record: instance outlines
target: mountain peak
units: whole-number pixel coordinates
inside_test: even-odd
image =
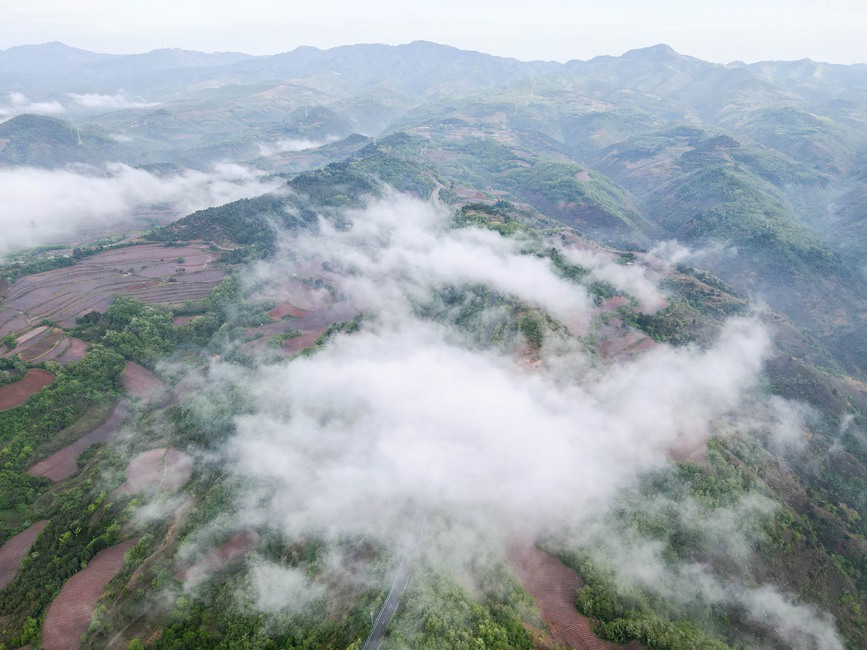
[[[634,59],[641,58],[653,60],[679,59],[685,57],[666,44],[658,44],[652,46],[630,50],[623,54],[621,58],[627,58]]]

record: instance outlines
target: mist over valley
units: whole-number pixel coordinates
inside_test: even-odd
[[[52,42],[0,50],[0,648],[513,649],[595,648],[852,650],[867,645],[867,502],[867,66],[797,61],[711,63],[659,45],[587,60],[521,61],[419,40],[406,44],[299,48],[271,56],[161,49],[142,54],[103,54]]]

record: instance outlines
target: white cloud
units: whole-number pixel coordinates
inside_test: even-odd
[[[641,310],[647,313],[652,313],[667,305],[666,297],[658,287],[658,279],[652,271],[643,266],[621,264],[613,259],[613,255],[605,252],[574,248],[565,248],[562,253],[573,263],[589,268],[595,278],[609,283],[619,290],[623,291],[635,297]]]
[[[78,93],[68,93],[67,96],[77,105],[86,109],[103,110],[107,111],[124,109],[129,108],[143,108],[157,106],[157,103],[138,101],[128,99],[121,94],[108,95],[104,94],[92,93],[76,94]]]
[[[271,157],[283,153],[288,153],[304,151],[310,149],[315,149],[338,140],[337,136],[330,136],[322,140],[315,141],[307,139],[289,139],[279,140],[272,143],[262,144],[259,147],[259,155],[265,157]]]
[[[8,104],[4,105],[0,104],[0,120],[4,120],[18,115],[28,113],[46,115],[55,115],[65,113],[66,109],[62,104],[55,100],[39,102],[32,102],[23,94],[19,92],[10,92],[7,97]]]
[[[83,167],[53,170],[26,167],[0,168],[0,194],[3,198],[4,209],[0,214],[0,226],[4,234],[0,244],[0,256],[24,247],[67,241],[83,228],[91,228],[100,224],[121,223],[131,219],[136,209],[167,204],[180,215],[199,209],[261,194],[275,188],[275,183],[256,170],[236,165],[218,165],[209,171],[187,170],[176,174],[159,176],[146,171],[115,163],[100,169]]]
[[[449,215],[426,203],[405,195],[393,195],[372,203],[365,209],[347,212],[346,218],[351,225],[350,229],[336,228],[322,222],[320,234],[293,237],[284,244],[286,258],[312,258],[329,260],[338,268],[352,269],[341,282],[342,289],[363,307],[381,310],[385,318],[394,311],[401,316],[414,302],[427,299],[432,288],[448,284],[486,284],[496,291],[544,309],[577,332],[588,328],[593,304],[585,288],[558,277],[549,260],[521,254],[522,241],[502,237],[491,231],[472,228],[453,230],[448,227]]]

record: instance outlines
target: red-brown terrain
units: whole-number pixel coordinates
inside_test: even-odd
[[[125,471],[127,479],[118,489],[122,493],[132,494],[154,489],[162,491],[172,491],[180,488],[187,483],[192,473],[194,464],[192,459],[188,454],[173,448],[158,448],[141,453],[132,460]]]
[[[93,310],[104,312],[117,293],[129,294],[149,303],[177,304],[206,297],[225,275],[225,271],[213,267],[215,255],[206,244],[192,244],[178,248],[150,243],[108,250],[86,258],[72,266],[27,276],[16,281],[9,289],[0,309],[0,334],[25,332],[34,324],[47,318],[65,329],[75,325],[75,319]]]
[[[253,548],[261,537],[255,530],[247,529],[235,535],[218,547],[209,552],[201,559],[187,568],[178,572],[175,577],[184,582],[197,583],[209,576],[243,559]]]
[[[10,409],[23,404],[28,398],[37,393],[46,386],[51,384],[55,379],[53,375],[41,369],[30,369],[23,378],[15,382],[0,387],[0,411]]]
[[[154,399],[165,393],[166,387],[164,383],[160,380],[150,371],[135,362],[127,361],[124,370],[122,371],[121,378],[124,388],[129,395],[145,400],[149,400]]]
[[[55,482],[67,478],[76,472],[78,468],[77,461],[79,455],[92,445],[114,439],[120,433],[122,424],[129,413],[127,400],[122,400],[117,405],[108,420],[89,433],[45,459],[35,464],[27,470],[28,475],[37,477],[41,476]]]
[[[17,337],[17,346],[13,349],[0,353],[0,357],[9,358],[17,354],[22,360],[28,363],[40,363],[50,360],[55,360],[64,365],[82,359],[90,345],[85,342],[68,336],[60,328],[50,328],[46,326],[39,326]]]
[[[314,261],[302,266],[290,276],[255,297],[267,299],[279,298],[280,302],[267,315],[278,321],[250,328],[244,333],[249,342],[245,344],[245,352],[263,352],[271,338],[293,329],[301,334],[283,341],[281,347],[284,353],[293,355],[308,347],[312,347],[331,325],[350,319],[359,312],[349,301],[335,299],[340,280],[339,276],[321,268],[321,264]]]
[[[0,549],[0,590],[12,581],[17,573],[22,560],[47,524],[47,519],[35,523],[25,530],[9,539]]]
[[[538,549],[532,544],[515,544],[508,549],[507,557],[510,565],[535,600],[537,605],[550,629],[556,642],[574,650],[614,650],[619,649],[640,650],[644,647],[634,642],[623,646],[599,639],[593,634],[589,619],[578,612],[574,606],[576,593],[585,584],[579,575],[556,558]]]
[[[48,609],[43,628],[42,644],[45,650],[79,650],[81,643],[81,636],[87,630],[93,610],[107,583],[124,567],[124,553],[137,543],[137,539],[132,539],[101,551],[94,556],[84,569],[75,574],[66,582],[58,595]]]

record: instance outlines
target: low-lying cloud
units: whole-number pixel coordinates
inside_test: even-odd
[[[707,349],[659,347],[630,362],[604,366],[593,362],[576,342],[571,351],[575,364],[555,357],[532,373],[510,347],[479,351],[451,326],[419,317],[414,308],[442,285],[483,285],[500,294],[544,310],[575,333],[583,334],[594,308],[586,288],[562,278],[547,259],[523,253],[522,242],[477,228],[449,229],[448,216],[426,203],[404,196],[391,196],[346,214],[346,227],[322,223],[319,233],[296,235],[284,241],[284,257],[256,268],[255,283],[279,283],[313,263],[337,271],[339,290],[359,308],[375,314],[356,335],[339,337],[313,356],[239,372],[238,382],[250,390],[254,413],[239,417],[229,455],[240,474],[256,481],[268,494],[265,508],[244,508],[251,524],[269,522],[289,535],[363,533],[388,536],[411,503],[429,511],[445,510],[504,532],[515,526],[532,533],[579,519],[607,504],[611,496],[643,473],[667,465],[669,450],[685,439],[707,438],[724,415],[735,412],[758,379],[770,346],[769,335],[757,318],[730,319],[715,345]]]
[[[737,406],[744,393],[757,378],[768,344],[767,333],[752,320],[732,320],[715,346],[708,350],[662,348],[594,377],[549,376],[544,372],[528,373],[526,367],[511,358],[469,350],[448,341],[442,327],[409,318],[395,326],[379,326],[339,340],[312,357],[264,368],[248,381],[255,400],[255,414],[240,417],[231,450],[240,474],[261,482],[270,493],[264,508],[246,511],[291,535],[315,533],[336,537],[348,533],[389,536],[409,503],[433,512],[441,510],[506,531],[538,532],[568,522],[576,522],[608,503],[615,491],[631,484],[642,473],[665,465],[668,449],[683,437],[711,431],[715,420]]]
[[[208,171],[187,170],[176,174],[160,175],[117,163],[100,168],[82,167],[53,170],[26,167],[0,168],[0,194],[4,202],[0,220],[3,236],[0,240],[0,257],[21,248],[52,243],[65,243],[83,229],[91,230],[101,225],[129,222],[137,212],[152,206],[167,207],[179,216],[196,210],[262,194],[275,188],[277,183],[256,170],[236,165],[219,165]]]
[[[19,92],[10,92],[7,96],[7,100],[6,104],[0,104],[0,120],[5,120],[18,115],[28,113],[47,115],[58,115],[66,112],[66,108],[59,102],[55,100],[33,102],[26,96]]]
[[[87,109],[108,111],[132,108],[145,108],[159,105],[156,103],[130,99],[121,94],[110,95],[94,93],[86,93],[82,94],[68,93],[67,95],[73,102],[76,106]]]
[[[223,451],[230,470],[246,487],[239,498],[235,526],[276,530],[288,539],[343,540],[359,536],[398,548],[412,529],[425,528],[425,554],[441,571],[445,565],[461,572],[481,553],[500,552],[510,540],[531,540],[553,533],[590,529],[612,511],[620,495],[639,486],[642,477],[670,466],[671,450],[684,443],[753,427],[796,429],[801,421],[780,402],[764,404],[756,388],[771,347],[769,332],[758,317],[734,317],[725,322],[715,343],[705,348],[658,346],[632,359],[604,364],[589,355],[581,341],[595,309],[585,286],[564,280],[548,259],[527,253],[528,243],[476,228],[450,229],[448,215],[419,200],[393,194],[345,215],[343,226],[322,221],[318,232],[285,236],[280,256],[253,269],[250,282],[278,300],[287,279],[327,278],[337,295],[370,314],[357,333],[337,336],[313,355],[252,367],[214,361],[208,373],[243,390],[250,402],[246,414],[235,417],[235,432]],[[690,592],[726,607],[750,607],[754,621],[785,641],[809,640],[822,650],[841,647],[832,622],[814,609],[796,604],[770,584],[750,587],[718,580],[704,565],[665,566],[658,546],[625,538],[610,546],[614,559],[645,570],[627,577],[665,591],[693,578]],[[544,311],[569,332],[576,344],[541,349],[542,364],[530,367],[510,343],[478,348],[451,321],[421,316],[417,307],[443,286],[477,286]],[[724,554],[734,562],[747,562],[759,533],[754,524],[774,509],[769,499],[750,497],[704,523],[700,534],[711,540],[728,540]],[[650,307],[664,297],[642,266],[620,267],[601,255],[570,257]],[[305,584],[298,572],[257,564],[253,574],[260,606],[271,611],[291,606],[291,599],[273,597],[278,584],[294,595]]]
[[[271,157],[283,153],[293,153],[318,148],[338,140],[337,136],[330,136],[322,140],[298,139],[285,139],[276,141],[272,143],[260,144],[259,149],[259,155],[263,157]]]
[[[347,211],[345,226],[335,226],[323,221],[317,234],[294,236],[284,244],[285,260],[258,270],[262,277],[286,275],[291,267],[303,260],[327,261],[332,267],[345,270],[339,286],[361,308],[378,310],[383,319],[404,319],[416,304],[429,299],[431,291],[446,285],[486,285],[498,292],[547,311],[576,331],[587,329],[592,313],[592,301],[586,289],[560,277],[549,260],[521,253],[523,241],[503,237],[492,231],[473,228],[449,229],[447,217],[431,205],[405,195],[395,195],[375,201],[363,210]]]
[[[647,313],[654,313],[668,304],[665,294],[659,288],[659,276],[643,266],[622,264],[614,260],[612,255],[601,251],[573,248],[566,248],[564,253],[569,261],[589,269],[594,277],[610,284],[619,290],[627,293],[636,298],[641,310]]]

